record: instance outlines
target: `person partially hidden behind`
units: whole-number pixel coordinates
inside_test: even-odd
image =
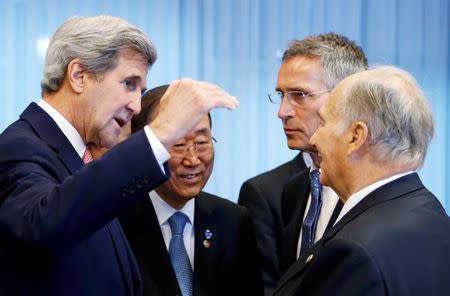
[[[285,273],[278,284],[274,295],[287,296],[291,295],[376,296],[388,295],[399,296],[450,295],[449,267],[450,257],[450,219],[436,197],[424,187],[416,171],[423,164],[429,143],[434,133],[433,115],[425,97],[413,77],[404,71],[390,65],[355,74],[342,81],[331,94],[329,99],[319,111],[320,126],[311,138],[311,144],[316,146],[320,157],[321,183],[332,187],[339,196],[344,205],[333,227]]]
[[[168,149],[170,158],[167,164],[171,175],[169,180],[149,193],[146,198],[141,200],[127,209],[119,216],[119,220],[134,252],[141,270],[144,286],[144,295],[181,295],[185,296],[196,295],[262,295],[263,291],[262,274],[256,246],[256,241],[247,210],[243,207],[226,200],[202,191],[212,172],[214,160],[214,141],[211,130],[211,118],[208,113],[184,138]],[[132,133],[139,131],[157,116],[161,99],[169,86],[165,85],[150,90],[142,97],[142,112],[132,118],[131,125]]]
[[[335,87],[339,81],[356,72],[366,70],[368,65],[367,59],[361,47],[347,37],[333,33],[308,36],[301,40],[293,40],[284,53],[278,75],[276,90],[270,97],[271,102],[279,105],[278,115],[281,120],[289,148],[301,151],[293,160],[275,169],[257,176],[243,183],[239,196],[239,203],[247,207],[254,223],[258,246],[262,256],[264,278],[266,295],[271,295],[280,276],[299,256],[301,252],[306,252],[312,243],[320,239],[326,228],[334,222],[342,206],[337,195],[329,187],[323,186],[320,200],[311,194],[310,173],[319,167],[316,148],[308,142],[319,124],[317,112],[329,96],[329,91]],[[314,214],[313,219],[306,216]]]
[[[47,50],[42,88],[42,100],[27,107],[16,122],[12,123],[0,136],[0,295],[25,296],[33,295],[42,296],[120,296],[142,295],[142,285],[138,265],[116,217],[124,209],[167,180],[169,173],[163,166],[170,156],[167,150],[199,123],[212,107],[235,108],[239,102],[215,85],[188,79],[173,82],[161,103],[164,107],[152,123],[119,144],[120,135],[132,116],[139,113],[141,96],[146,87],[147,73],[156,58],[156,52],[152,42],[141,30],[120,18],[108,16],[74,17],[64,22],[54,34]],[[109,149],[100,160],[92,161],[91,149]]]

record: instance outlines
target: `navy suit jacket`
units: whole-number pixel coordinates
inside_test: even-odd
[[[0,136],[0,295],[59,295],[84,295],[140,295],[143,290],[138,267],[130,247],[116,218],[120,211],[166,180],[168,176],[161,171],[143,131],[110,150],[102,159],[85,166],[73,147],[49,115],[36,104],[31,103],[16,122],[9,126]]]
[[[283,229],[279,241],[278,254],[281,276],[297,259],[297,248],[299,239],[300,230],[302,226],[305,214],[306,206],[310,193],[310,168],[306,168],[291,179],[285,186],[283,190],[281,202],[281,209],[283,221]],[[331,216],[326,229],[328,229],[333,225],[341,210],[343,205],[339,199]]]
[[[256,235],[258,248],[262,258],[262,263],[265,291],[265,295],[271,295],[276,284],[280,277],[279,262],[277,257],[281,236],[282,230],[281,199],[283,187],[292,177],[307,167],[300,152],[294,159],[274,169],[254,177],[244,182],[240,190],[238,203],[246,207],[253,221]]]
[[[356,295],[372,296],[389,295],[397,296],[450,295],[449,267],[450,259],[450,219],[435,196],[424,187],[417,174],[413,173],[402,177],[380,187],[369,194],[353,208],[315,244],[309,252],[303,256],[287,271],[278,284],[274,295],[337,295],[351,296]]]
[[[231,202],[202,191],[195,199],[194,227],[195,237],[193,295],[199,296],[204,295],[226,296],[231,295],[263,295],[263,289],[262,274],[253,229],[246,209]],[[142,272],[145,296],[181,295],[164,241],[156,214],[150,199],[147,194],[147,198],[139,201],[134,205],[123,212],[119,217],[120,222],[133,249]],[[213,234],[210,240],[210,245],[207,249],[204,244],[206,230],[210,230]]]

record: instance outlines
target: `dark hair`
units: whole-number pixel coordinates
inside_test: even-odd
[[[154,112],[159,105],[161,98],[163,97],[169,86],[167,83],[166,85],[162,85],[149,90],[142,96],[141,103],[141,112],[138,114],[132,117],[131,124],[131,133],[134,133],[145,127],[147,124],[153,120],[155,115]],[[209,112],[208,115],[210,126],[212,129],[212,120]]]

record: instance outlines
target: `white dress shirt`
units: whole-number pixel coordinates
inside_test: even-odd
[[[45,101],[42,99],[37,103],[56,123],[60,129],[69,141],[81,158],[86,150],[86,145],[78,132],[71,124],[68,120],[61,115],[58,111]],[[144,129],[155,156],[157,160],[162,171],[164,172],[164,167],[163,165],[171,156],[147,125]]]
[[[342,209],[339,215],[334,224],[335,225],[339,222],[342,217],[346,214],[370,193],[376,189],[382,186],[399,178],[409,174],[414,173],[414,171],[408,171],[403,173],[397,174],[382,180],[376,182],[351,195],[344,204]]]
[[[322,186],[322,205],[316,229],[314,243],[318,241],[323,235],[339,199],[338,195],[331,188],[327,186]],[[313,162],[309,154],[307,153],[303,153],[303,157],[306,164],[310,166],[310,171],[318,168]],[[301,249],[302,231],[302,227],[300,227],[299,239],[297,246],[297,260],[299,256]],[[304,214],[302,222],[305,219],[310,206],[311,200],[311,194],[309,194]]]
[[[155,191],[151,191],[149,194],[152,203],[155,210],[156,214],[161,230],[167,250],[169,249],[170,239],[171,241],[172,235],[170,225],[168,220],[175,212],[179,211],[184,213],[188,218],[188,220],[184,227],[183,234],[184,243],[191,265],[192,269],[194,269],[194,261],[195,239],[195,231],[193,231],[194,220],[195,204],[195,198],[190,199],[184,206],[183,208],[179,210],[175,209],[165,202]]]

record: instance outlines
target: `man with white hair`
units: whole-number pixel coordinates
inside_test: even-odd
[[[413,78],[406,72],[394,67],[380,67],[352,75],[341,82],[331,94],[329,99],[319,111],[320,125],[310,141],[316,146],[321,160],[321,183],[332,187],[339,196],[344,205],[333,227],[305,254],[288,270],[277,285],[275,295],[396,295],[449,295],[448,265],[450,261],[450,220],[442,206],[433,194],[424,187],[416,171],[423,163],[429,143],[434,133],[433,115],[421,90]]]

